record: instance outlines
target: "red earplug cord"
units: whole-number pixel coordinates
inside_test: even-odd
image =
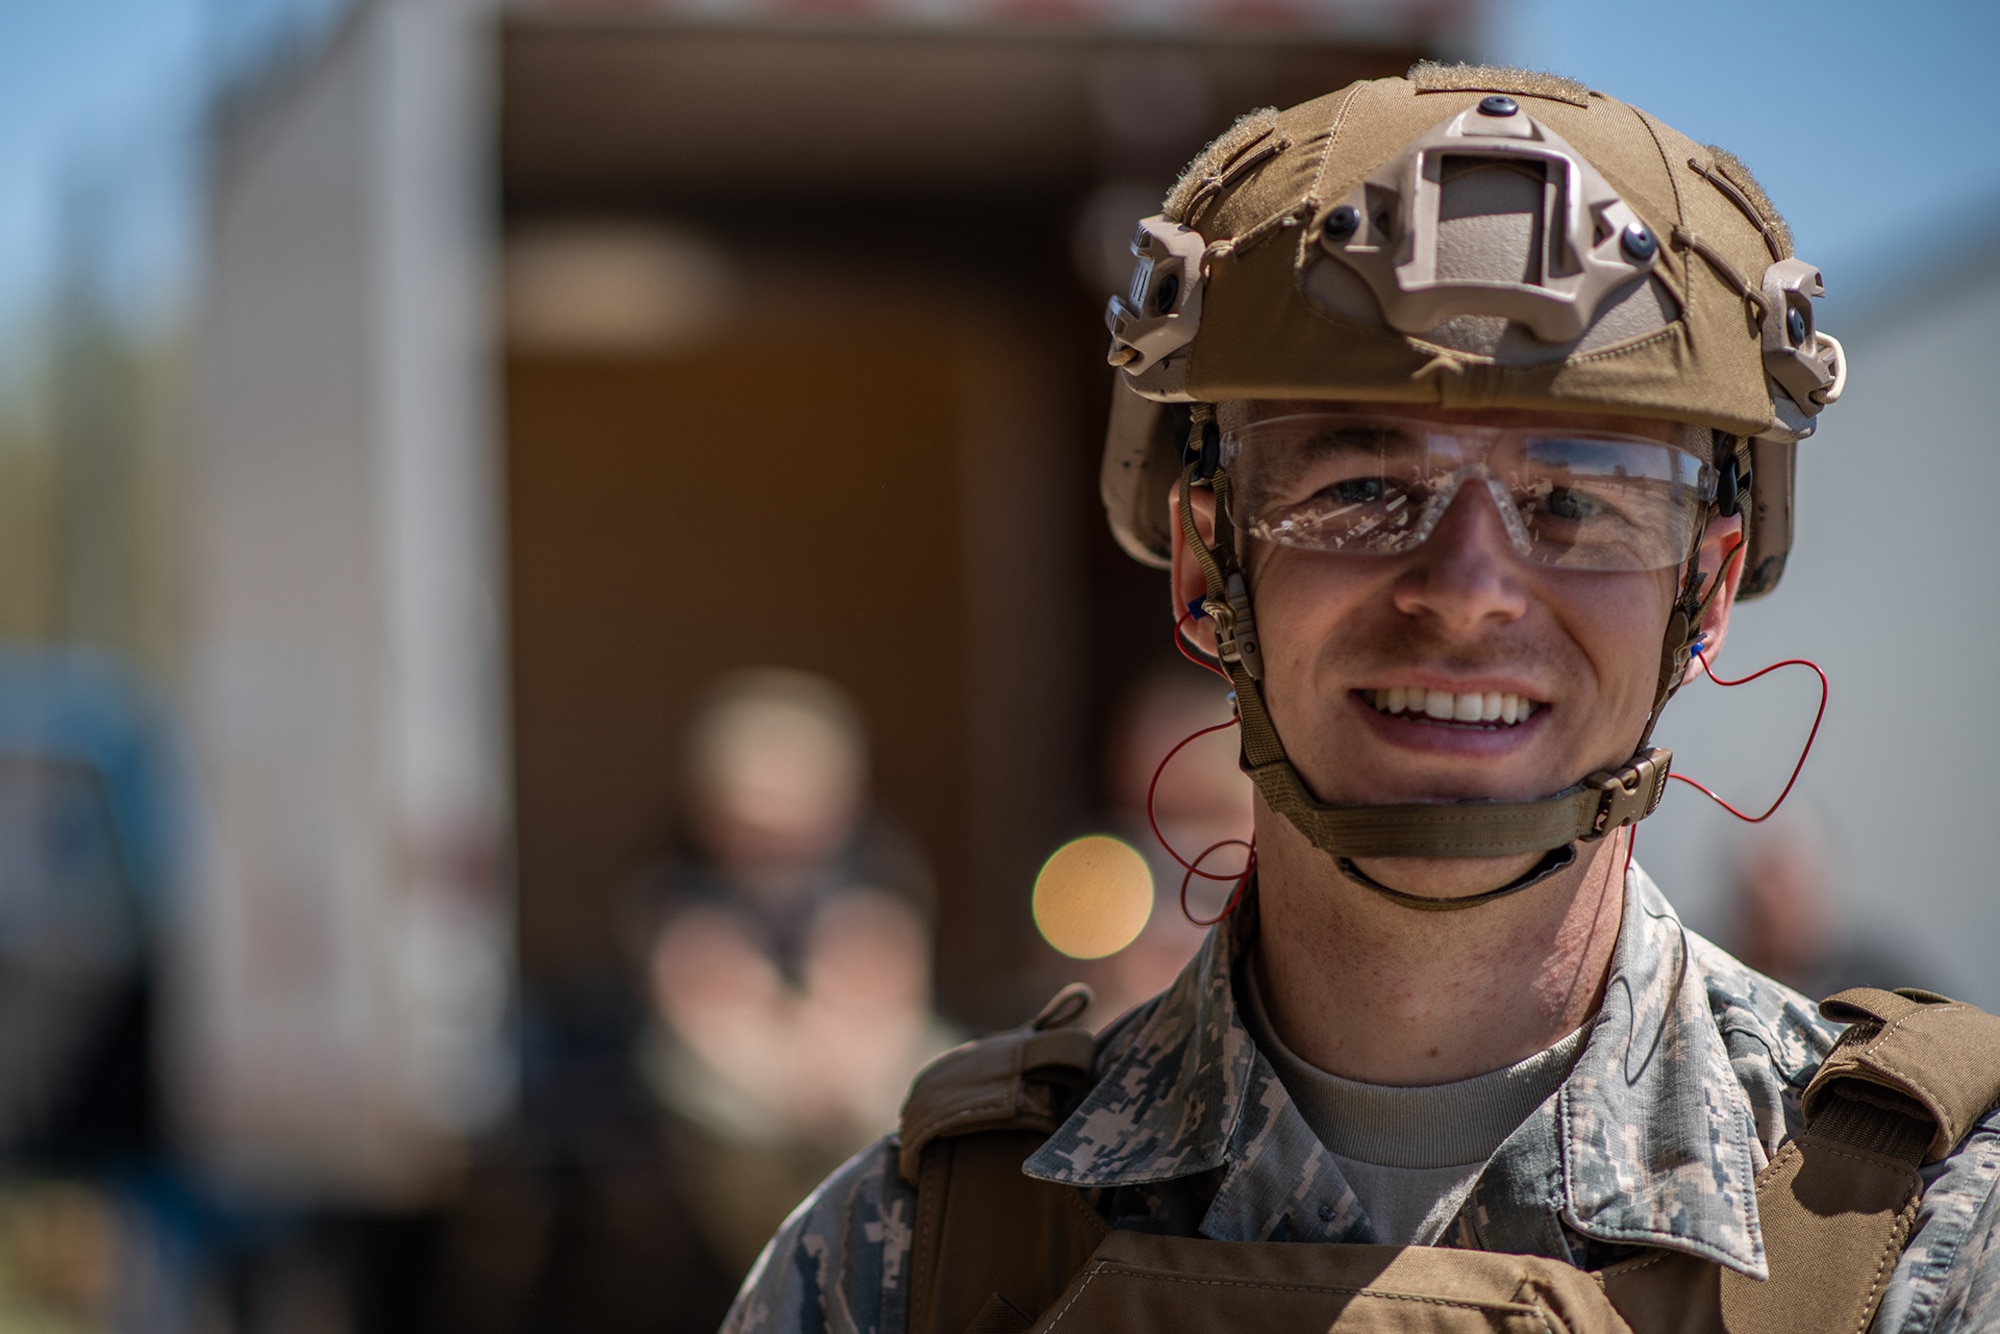
[[[1816,740],[1829,699],[1830,687],[1826,672],[1817,664],[1808,659],[1796,658],[1778,661],[1740,678],[1728,679],[1717,676],[1713,671],[1703,635],[1696,638],[1691,652],[1711,681],[1724,688],[1733,688],[1751,683],[1779,669],[1796,666],[1808,668],[1818,678],[1821,696],[1809,734],[1786,783],[1779,795],[1763,813],[1755,816],[1748,815],[1700,782],[1678,773],[1670,773],[1669,777],[1696,789],[1737,819],[1749,824],[1761,823],[1771,818],[1789,797]],[[1745,554],[1747,543],[1739,537],[1726,554],[1719,577],[1726,574],[1731,563]]]
[[[1186,737],[1169,750],[1158,765],[1148,787],[1146,806],[1148,821],[1159,844],[1184,870],[1179,896],[1181,911],[1190,923],[1199,927],[1211,926],[1227,917],[1235,908],[1256,869],[1255,840],[1225,839],[1212,844],[1189,861],[1174,848],[1159,825],[1155,812],[1155,798],[1159,782],[1167,766],[1182,749],[1201,737],[1236,726],[1237,718],[1232,719],[1204,727]],[[1198,918],[1189,910],[1187,896],[1191,881],[1195,876],[1219,882],[1234,881],[1234,886],[1226,903],[1217,915],[1206,920]],[[1219,874],[1201,870],[1201,865],[1210,855],[1227,846],[1243,846],[1246,850],[1246,862],[1238,873]],[[1181,632],[1194,618],[1194,612],[1186,612],[1174,626],[1173,639],[1177,650],[1189,661],[1229,682],[1230,678],[1222,669],[1190,652]]]

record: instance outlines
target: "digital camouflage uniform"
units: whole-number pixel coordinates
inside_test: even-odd
[[[1649,1246],[1684,1250],[1761,1278],[1767,1274],[1753,1179],[1800,1124],[1799,1097],[1838,1033],[1803,996],[1751,970],[1685,927],[1657,888],[1634,866],[1601,1011],[1565,1084],[1512,1133],[1484,1168],[1444,1244],[1554,1257],[1593,1269]],[[1217,929],[1168,991],[1115,1024],[1101,1039],[1098,1080],[1075,1112],[1024,1166],[1029,1175],[1089,1189],[1113,1226],[1230,1241],[1376,1242],[1378,1238],[1331,1156],[1317,1141],[1245,1027],[1231,986],[1255,927],[1251,912]],[[894,1136],[853,1158],[793,1214],[754,1267],[724,1327],[724,1334],[831,1330],[835,1334],[901,1334],[905,1327],[915,1191],[899,1176]],[[1916,1224],[1872,1327],[1882,1334],[2000,1329],[2000,1111],[1994,1111],[1950,1158],[1922,1170],[1927,1186]]]

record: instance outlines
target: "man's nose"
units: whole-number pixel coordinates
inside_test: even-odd
[[[1410,563],[1393,586],[1396,606],[1406,614],[1435,617],[1448,631],[1471,632],[1487,621],[1510,622],[1526,613],[1527,599],[1519,579],[1519,561],[1496,501],[1483,478],[1466,478],[1428,538],[1404,559]]]

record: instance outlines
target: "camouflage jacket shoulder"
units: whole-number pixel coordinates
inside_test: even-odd
[[[1761,1278],[1767,1270],[1754,1193],[1754,1178],[1799,1124],[1799,1097],[1838,1034],[1807,999],[1748,968],[1683,926],[1663,895],[1634,867],[1603,1005],[1564,1084],[1511,1134],[1484,1167],[1445,1241],[1453,1245],[1544,1255],[1591,1267],[1648,1247],[1686,1251]],[[1085,1188],[1115,1226],[1227,1240],[1376,1241],[1377,1235],[1332,1157],[1312,1134],[1243,1023],[1231,984],[1252,928],[1237,922],[1216,930],[1171,987],[1102,1036],[1097,1081],[1069,1118],[1023,1166],[1032,1176]],[[893,1136],[848,1162],[790,1217],[748,1276],[724,1333],[903,1334],[915,1193],[898,1175]],[[1873,1327],[1880,1334],[1941,1334],[2000,1325],[2000,1113],[1992,1114],[1954,1156],[1931,1168],[1919,1218]]]

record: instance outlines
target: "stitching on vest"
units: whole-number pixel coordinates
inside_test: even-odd
[[[1056,1328],[1098,1275],[1104,1271],[1104,1262],[1098,1262],[1089,1269],[1077,1290],[1050,1323],[1050,1330]]]
[[[1753,1187],[1760,1191],[1788,1160],[1803,1157],[1796,1139],[1787,1139],[1781,1148],[1779,1154],[1772,1159],[1764,1171],[1756,1175],[1753,1181]]]
[[[1876,1296],[1893,1271],[1894,1262],[1900,1257],[1924,1193],[1920,1176],[1917,1190],[1910,1195],[1899,1214],[1888,1241],[1879,1257],[1875,1273],[1860,1308],[1859,1317],[1852,1327],[1852,1334],[1863,1334],[1876,1307]],[[1824,1138],[1814,1136],[1816,1146],[1827,1153],[1875,1166],[1890,1165],[1909,1170],[1908,1164],[1885,1156],[1847,1150]],[[1803,1156],[1796,1139],[1786,1143],[1780,1154],[1757,1180],[1758,1188],[1786,1161],[1787,1155],[1798,1158]]]
[[[965,1108],[912,1129],[919,1142],[925,1143],[941,1134],[945,1127],[971,1118],[986,1117],[998,1112],[1012,1113],[1013,1101],[1010,1096],[1007,1100],[988,1102]]]
[[[1926,1106],[1938,1115],[1948,1138],[1955,1145],[1961,1137],[1952,1121],[1950,1112],[1922,1082],[1912,1078],[1909,1074],[1880,1055],[1881,1046],[1912,1017],[1928,1012],[1945,1012],[1972,1008],[1961,1004],[1929,1007],[1915,1011],[1885,1026],[1863,1052],[1863,1056],[1871,1058],[1883,1069],[1903,1080],[1910,1087],[1927,1095]]]
[[[1869,1165],[1895,1167],[1909,1173],[1918,1182],[1918,1194],[1922,1193],[1923,1185],[1920,1174],[1906,1161],[1867,1151],[1842,1147],[1835,1141],[1819,1136],[1812,1136],[1817,1146],[1826,1152]],[[1793,1148],[1796,1144],[1788,1144],[1787,1148]]]
[[[1185,1285],[1242,1288],[1262,1291],[1336,1295],[1341,1294],[1409,1302],[1481,1312],[1499,1312],[1509,1314],[1542,1313],[1542,1307],[1517,1302],[1477,1302],[1414,1294],[1397,1293],[1372,1288],[1341,1285],[1272,1283],[1241,1279],[1201,1278],[1151,1271],[1128,1266],[1119,1262],[1106,1261],[1101,1272],[1116,1271],[1124,1276],[1138,1280],[1177,1283]]]
[[[1878,1295],[1893,1270],[1894,1264],[1904,1250],[1909,1231],[1922,1198],[1920,1191],[1907,1202],[1878,1261],[1875,1275],[1861,1305],[1859,1318],[1853,1328],[1853,1334],[1864,1334],[1878,1305]]]
[[[1590,1271],[1592,1277],[1602,1286],[1608,1277],[1621,1277],[1625,1275],[1639,1272],[1646,1268],[1662,1263],[1673,1253],[1662,1251],[1627,1267],[1614,1266],[1604,1270]]]

